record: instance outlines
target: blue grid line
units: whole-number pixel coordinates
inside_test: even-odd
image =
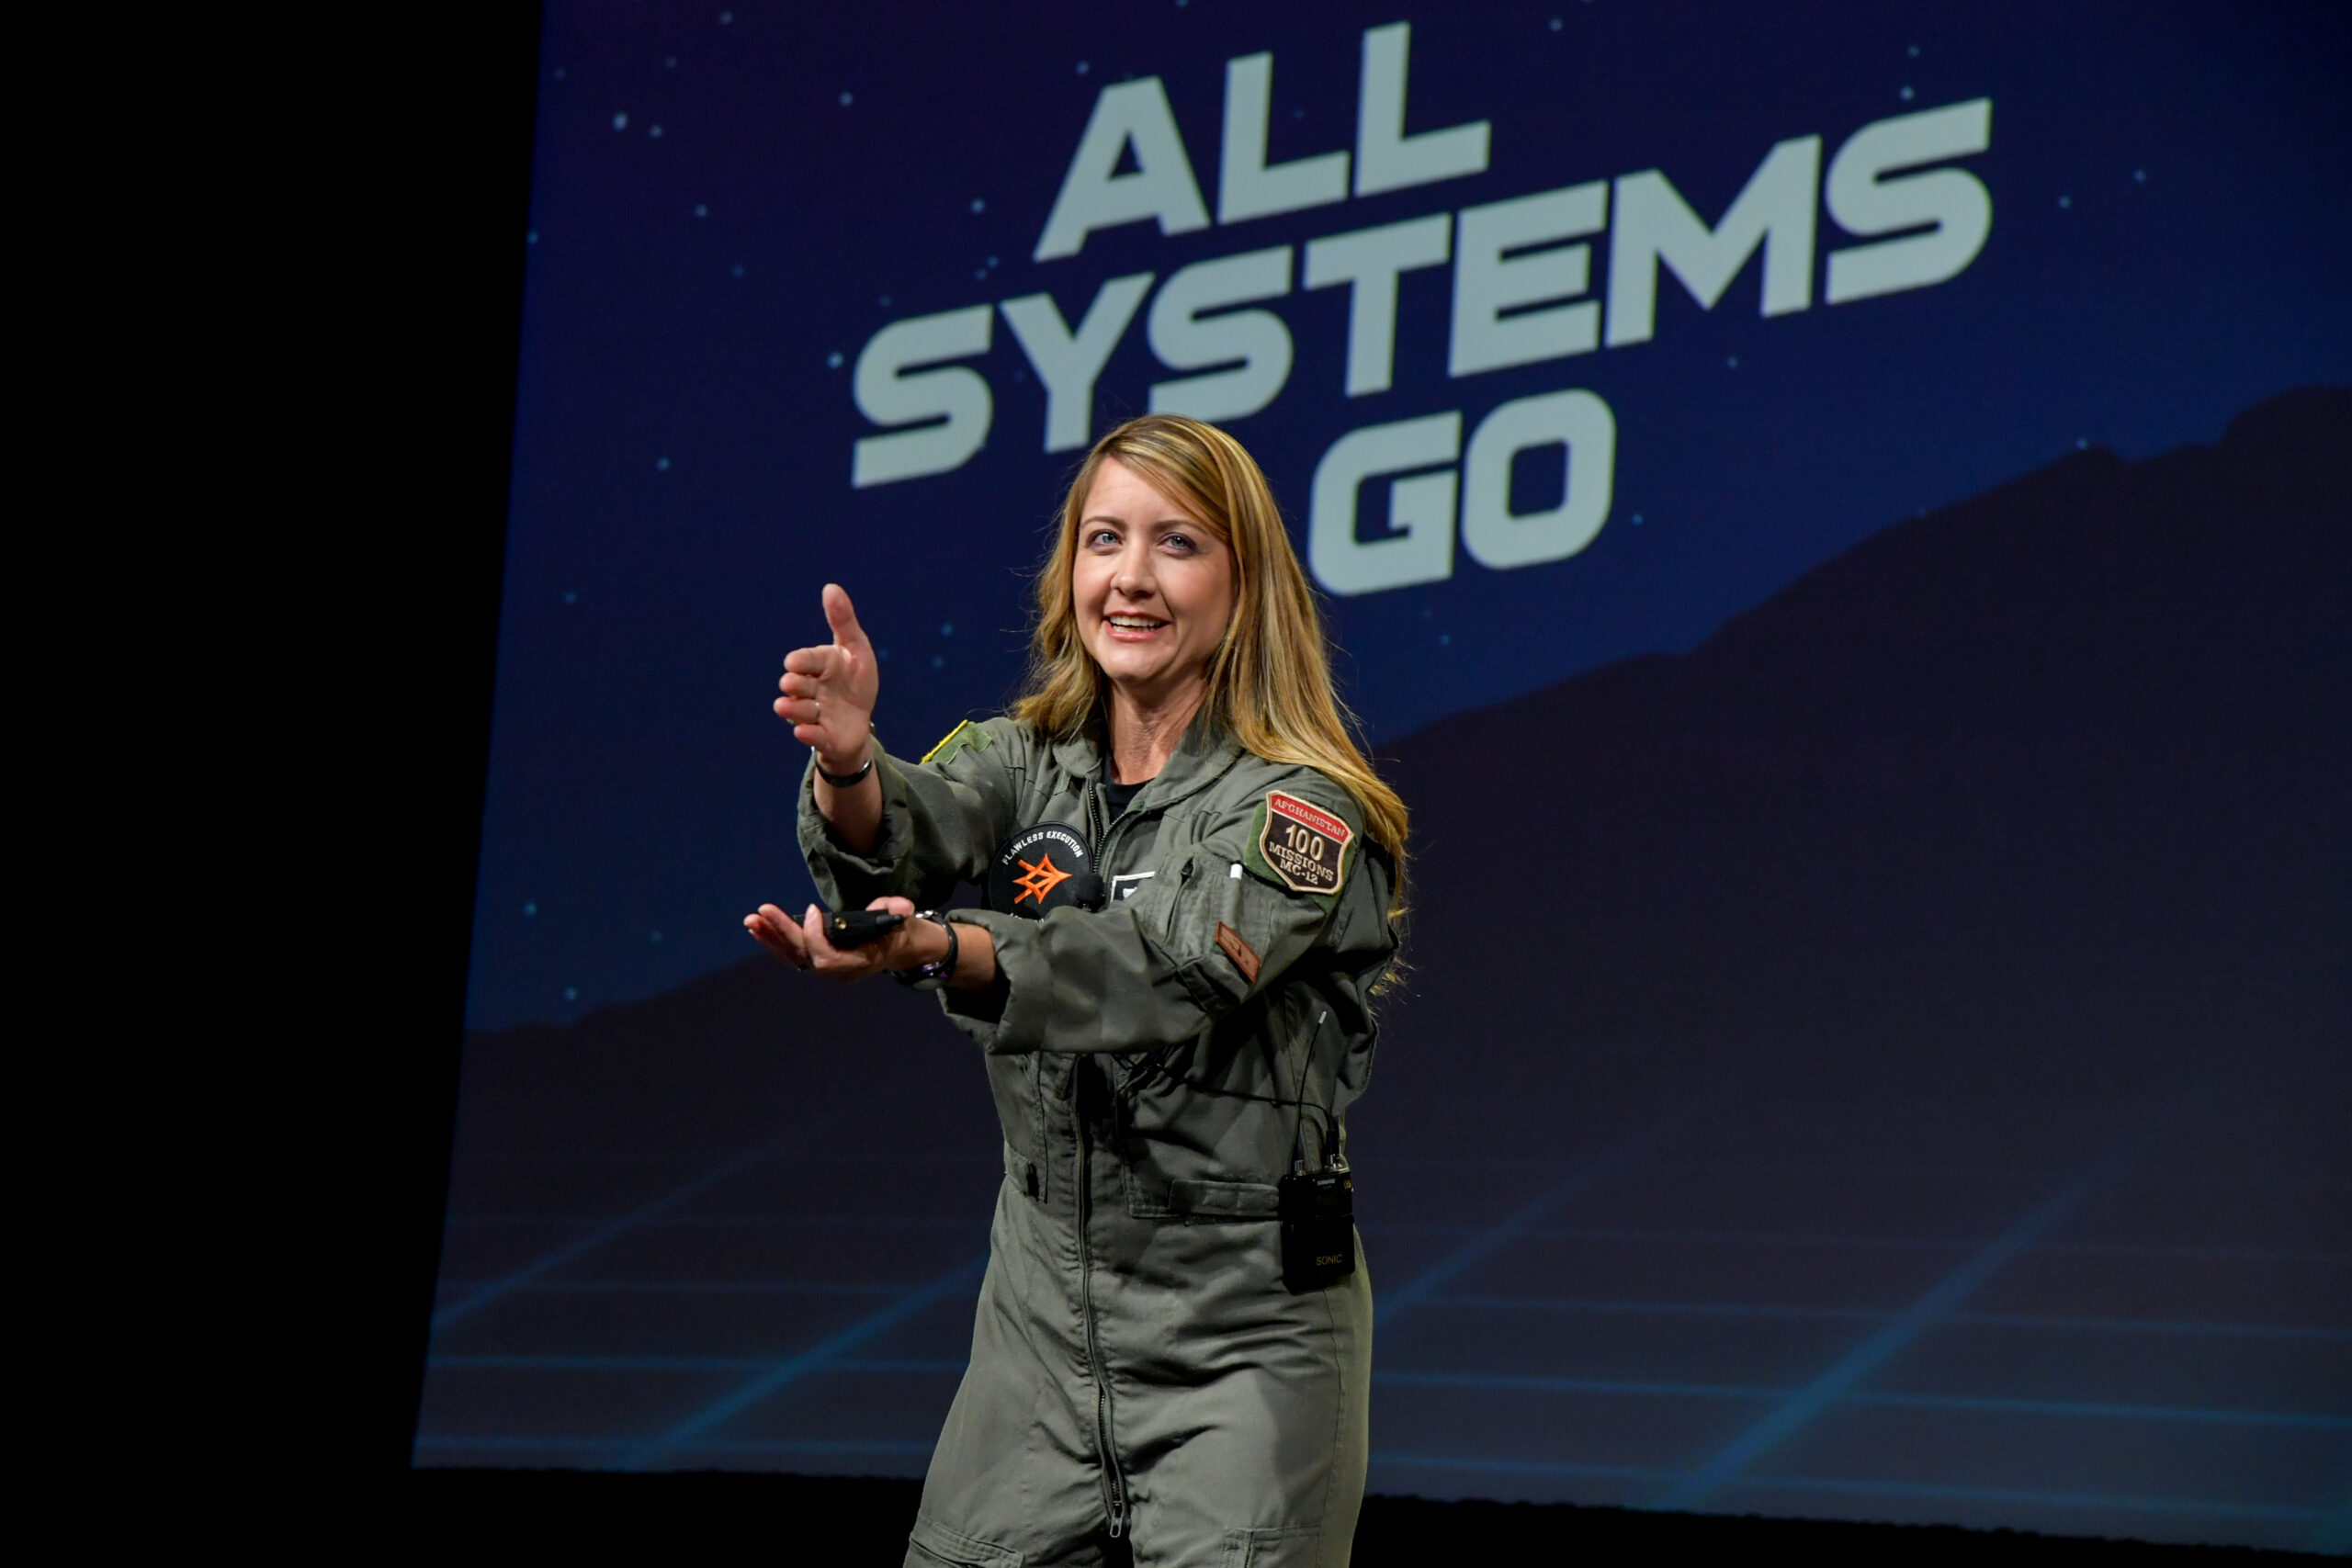
[[[624,1354],[482,1353],[428,1356],[429,1368],[473,1371],[548,1371],[705,1372],[740,1372],[764,1370],[779,1364],[775,1357],[704,1357]]]
[[[620,1467],[628,1471],[649,1468],[673,1451],[696,1445],[722,1424],[808,1373],[827,1368],[842,1354],[972,1286],[985,1271],[986,1257],[961,1265],[899,1297],[896,1302],[869,1314],[797,1355],[769,1366],[764,1371],[627,1455]]]
[[[786,1140],[781,1138],[774,1144],[736,1156],[646,1205],[604,1224],[587,1235],[550,1251],[447,1307],[435,1311],[430,1327],[437,1333],[506,1295],[510,1292],[593,1251],[621,1235],[736,1176],[763,1158]]]
[[[1905,1250],[1962,1251],[1983,1245],[1983,1237],[1908,1237],[1609,1227],[1535,1226],[1523,1233],[1531,1239],[1588,1241],[1873,1248]],[[1374,1222],[1359,1226],[1367,1236],[1450,1236],[1482,1234],[1484,1227],[1462,1224],[1421,1224]]]
[[[783,1364],[777,1357],[672,1356],[639,1354],[484,1353],[430,1356],[428,1366],[458,1370],[711,1372],[764,1371]],[[963,1373],[968,1362],[933,1359],[865,1359],[835,1358],[823,1371],[887,1373]]]
[[[1435,1307],[1490,1311],[1558,1313],[1563,1314],[1786,1319],[1804,1321],[1883,1321],[1895,1314],[1883,1309],[1735,1303],[1662,1302],[1562,1297],[1467,1294],[1433,1296],[1429,1304]]]
[[[420,1434],[415,1440],[416,1450],[456,1450],[496,1452],[537,1450],[580,1454],[606,1454],[626,1448],[632,1439],[623,1438],[537,1437],[505,1434],[481,1436],[463,1436]]]
[[[1374,1451],[1370,1456],[1370,1464],[1427,1469],[1555,1475],[1585,1479],[1613,1479],[1654,1482],[1672,1478],[1677,1472],[1666,1469],[1551,1461],[1493,1459],[1468,1456],[1397,1454]]]
[[[1526,1295],[1438,1294],[1424,1304],[1471,1310],[1775,1320],[1883,1322],[1898,1315],[1894,1309],[1827,1307],[1790,1304],[1648,1301]],[[2155,1334],[2226,1338],[2264,1338],[2331,1344],[2352,1343],[2352,1330],[2292,1325],[2094,1317],[2007,1313],[1953,1313],[1944,1320],[1948,1325],[2057,1331]],[[536,1294],[761,1295],[850,1297],[888,1294],[901,1287],[892,1282],[831,1282],[765,1280],[541,1280],[511,1287],[515,1292]],[[478,1288],[485,1281],[452,1280],[443,1288],[452,1293]]]
[[[1470,1241],[1427,1269],[1402,1287],[1375,1299],[1374,1326],[1391,1322],[1398,1314],[1436,1296],[1444,1285],[1495,1254],[1509,1243],[1531,1233],[1539,1221],[1564,1202],[1607,1179],[1622,1174],[1648,1142],[1649,1132],[1630,1134],[1494,1224],[1475,1231]]]
[[[1985,1245],[1985,1237],[1913,1238],[1867,1235],[1589,1227],[1532,1226],[1518,1233],[1532,1240],[1616,1241],[1869,1248],[1894,1250],[1963,1251]],[[2281,1248],[2120,1243],[2070,1242],[2044,1244],[2038,1249],[2051,1255],[2174,1258],[2210,1261],[2352,1265],[2352,1252],[2311,1248]],[[712,1229],[770,1227],[898,1229],[971,1228],[972,1217],[756,1214],[736,1215],[673,1215],[642,1221],[650,1226]],[[1362,1222],[1358,1226],[1366,1237],[1482,1236],[1488,1226]],[[451,1214],[449,1225],[587,1224],[604,1218],[595,1214]]]
[[[670,1152],[649,1152],[601,1149],[569,1149],[561,1151],[485,1149],[463,1151],[452,1156],[452,1167],[569,1164],[603,1165],[706,1164],[716,1152],[704,1147]]]
[[[1951,1164],[1910,1164],[1888,1161],[1770,1159],[1687,1159],[1660,1156],[1648,1168],[1662,1174],[1803,1173],[1862,1177],[1884,1174],[1927,1180],[2046,1179],[2064,1176],[2070,1168],[2058,1163],[2043,1167]],[[2352,1192],[2352,1180],[2321,1176],[2184,1176],[2168,1171],[2120,1174],[2107,1182],[2114,1189],[2182,1188],[2199,1192],[2213,1190],[2313,1188]],[[1474,1166],[1481,1162],[1466,1160],[1442,1163]]]
[[[824,1282],[785,1280],[548,1280],[540,1279],[511,1287],[513,1291],[536,1294],[756,1294],[847,1297],[888,1294],[903,1287],[888,1282]],[[451,1292],[478,1288],[483,1281],[448,1281],[444,1288]]]
[[[2013,1178],[2022,1174],[2044,1177],[2064,1174],[2064,1168],[2056,1165],[2030,1170],[2017,1166],[1992,1167],[1944,1163],[1932,1165],[1857,1160],[1698,1160],[1659,1156],[1649,1168],[1661,1173],[1701,1172],[1718,1170],[1819,1171],[1825,1174],[1867,1175],[1883,1173],[1937,1178]],[[2352,1193],[2352,1179],[2319,1175],[2230,1175],[2209,1173],[2188,1176],[2168,1171],[2120,1173],[2109,1180],[2116,1189],[2183,1188],[2197,1191],[2312,1188]],[[1571,1156],[1453,1156],[1388,1155],[1379,1162],[1385,1171],[1548,1169],[1570,1163]]]
[[[987,1213],[978,1211],[971,1216],[910,1216],[789,1213],[664,1215],[631,1219],[629,1223],[654,1228],[770,1228],[949,1229],[967,1231],[987,1221]],[[594,1224],[605,1217],[598,1214],[526,1213],[450,1215],[446,1223],[451,1225],[542,1225]]]
[[[2352,1416],[2306,1412],[2114,1404],[2072,1400],[2037,1400],[1995,1396],[1907,1393],[1896,1392],[1858,1392],[1846,1394],[1840,1402],[1849,1404],[2088,1417],[2279,1427],[2352,1431]]]
[[[1775,1475],[1741,1475],[1736,1484],[1783,1491],[1822,1491],[1859,1495],[1903,1496],[2179,1514],[2215,1515],[2300,1522],[2318,1517],[2316,1509],[2289,1506],[2090,1493],[2065,1493],[1941,1483]]]
[[[1661,1494],[1656,1506],[1671,1509],[1690,1509],[1757,1458],[1786,1439],[1912,1343],[1925,1330],[1956,1308],[1976,1288],[2078,1208],[2092,1188],[2089,1178],[2077,1178],[2036,1206],[1987,1246],[1921,1295],[1898,1318],[1865,1338],[1805,1387]]]
[[[790,1454],[883,1454],[898,1456],[929,1456],[933,1447],[932,1442],[899,1439],[710,1439],[697,1445],[698,1452]],[[477,1438],[437,1436],[419,1438],[419,1448],[444,1450],[453,1453],[552,1451],[584,1456],[603,1456],[628,1447],[634,1439],[501,1435]]]
[[[1849,1392],[1833,1397],[1828,1404],[1930,1410],[1956,1410],[2076,1417],[2197,1422],[2352,1431],[2352,1416],[2304,1412],[2117,1404],[2090,1402],[1888,1392]],[[1810,1388],[1589,1379],[1521,1374],[1375,1371],[1374,1383],[1633,1396],[1790,1399],[1807,1394]]]
[[[2341,1265],[2352,1264],[2352,1252],[2328,1249],[2086,1242],[2080,1241],[2050,1245],[2043,1250],[2059,1255],[2165,1258],[2218,1261],[2303,1262]]]
[[[453,1166],[561,1164],[606,1165],[706,1164],[713,1158],[760,1153],[768,1144],[730,1151],[696,1147],[670,1152],[593,1149],[570,1149],[560,1152],[481,1150],[453,1155]],[[871,1154],[808,1149],[780,1156],[787,1163],[821,1163],[830,1168],[854,1165],[960,1164],[994,1165],[992,1158],[948,1152],[911,1151],[902,1154]]]
[[[2352,1344],[2352,1330],[2299,1325],[2141,1319],[2117,1319],[1989,1313],[1953,1314],[1949,1322],[1978,1325],[2032,1327],[2058,1327],[2107,1332],[2150,1333],[2231,1337],[2259,1337]]]
[[[1490,1295],[1440,1295],[1430,1304],[1483,1310],[1835,1321],[1887,1321],[1898,1315],[1895,1310],[1742,1303],[1661,1302],[1563,1297]],[[2202,1337],[2273,1338],[2352,1344],[2352,1330],[2282,1325],[2093,1317],[2005,1313],[1952,1313],[1944,1321],[1950,1325],[2112,1333],[2151,1333]]]
[[[695,1445],[696,1453],[787,1454],[886,1454],[929,1458],[936,1446],[931,1441],[880,1439],[707,1439]]]
[[[1534,1227],[1525,1234],[1532,1240],[1617,1241],[1958,1251],[1980,1247],[1987,1242],[1984,1236],[1928,1238],[1848,1235],[1595,1227]],[[2270,1248],[2123,1243],[2068,1242],[2045,1244],[2039,1249],[2049,1254],[2180,1258],[2214,1261],[2352,1263],[2352,1253],[2312,1248]],[[1374,1223],[1359,1225],[1365,1235],[1442,1236],[1478,1234],[1482,1227],[1473,1225]]]
[[[2306,1412],[2119,1404],[2094,1402],[1885,1392],[1855,1392],[1840,1395],[1833,1404],[1909,1409],[1965,1411],[2090,1418],[2172,1421],[2352,1431],[2352,1416]],[[1503,1373],[1416,1372],[1385,1371],[1373,1373],[1374,1384],[1665,1398],[1785,1399],[1806,1392],[1798,1387],[1578,1378]],[[697,1372],[763,1372],[786,1364],[773,1357],[482,1353],[432,1356],[429,1366],[458,1370]],[[832,1357],[821,1371],[881,1374],[961,1375],[967,1362],[940,1359],[868,1359]]]
[[[1781,1399],[1796,1391],[1782,1386],[1758,1386],[1556,1377],[1518,1374],[1375,1371],[1371,1381],[1376,1384],[1663,1397]]]
[[[933,1447],[932,1442],[897,1439],[709,1439],[697,1445],[697,1451],[763,1453],[865,1453],[929,1456]],[[606,1454],[628,1447],[634,1439],[501,1435],[477,1438],[441,1436],[420,1437],[419,1447],[447,1450],[506,1452],[547,1450],[578,1454]]]

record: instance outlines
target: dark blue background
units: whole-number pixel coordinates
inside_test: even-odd
[[[853,491],[851,365],[885,323],[1046,289],[1074,317],[1104,279],[1657,166],[1712,220],[1774,143],[1989,96],[1991,237],[1970,268],[1935,288],[1762,320],[1753,261],[1710,313],[1663,278],[1654,342],[1457,381],[1444,376],[1449,268],[1404,277],[1395,389],[1343,399],[1345,289],[1279,300],[1297,349],[1286,390],[1236,428],[1300,526],[1316,459],[1345,430],[1576,386],[1606,398],[1619,423],[1613,511],[1577,557],[1329,604],[1347,691],[1416,818],[1412,982],[1384,1012],[1380,1074],[1351,1125],[1378,1326],[1372,1485],[1381,1491],[1923,1520],[2342,1550],[2352,1543],[2351,964],[2351,395],[2352,356],[2352,123],[2335,8],[1434,6],[1412,17],[1411,130],[1491,119],[1493,164],[1477,176],[1164,241],[1148,225],[1095,234],[1075,259],[1027,260],[1101,85],[1160,75],[1212,206],[1225,60],[1272,50],[1276,160],[1350,144],[1360,31],[1398,13],[1170,3],[1120,9],[860,7],[846,15],[551,7],[544,43],[507,570],[461,1097],[418,1462],[919,1472],[959,1373],[999,1154],[981,1074],[953,1030],[893,987],[814,987],[747,953],[741,911],[808,896],[787,809],[802,758],[766,707],[781,653],[821,635],[818,586],[846,582],[887,658],[880,728],[902,752],[1000,702],[1019,674],[1029,572],[1073,456],[1039,451],[1044,401],[1000,320],[989,444],[956,473]],[[1143,407],[1156,367],[1137,319],[1099,385],[1094,429]]]
[[[1990,96],[1992,149],[1965,162],[1993,195],[1993,230],[1974,265],[1939,287],[1761,320],[1754,261],[1710,313],[1665,276],[1653,342],[1453,382],[1443,375],[1450,268],[1403,277],[1395,389],[1342,399],[1346,288],[1279,300],[1297,345],[1291,382],[1270,409],[1235,423],[1300,525],[1314,460],[1345,429],[1573,385],[1600,392],[1619,421],[1615,508],[1598,540],[1570,561],[1499,574],[1461,558],[1450,581],[1331,604],[1348,696],[1376,741],[1639,651],[1689,649],[1733,614],[1872,532],[2091,442],[2136,457],[2202,438],[2264,393],[2352,374],[2352,202],[2340,18],[2325,8],[1874,6],[1699,11],[1615,3],[1452,7],[1417,17],[1409,77],[1412,130],[1491,119],[1492,164],[1482,175],[1164,240],[1149,223],[1096,233],[1074,259],[1028,261],[1098,90],[1131,73],[1162,77],[1213,211],[1225,60],[1272,50],[1276,160],[1351,145],[1360,30],[1396,17],[1337,7],[1265,9],[1197,1],[1117,8],[856,6],[837,11],[551,7],[546,39],[495,732],[469,995],[475,1026],[557,1018],[665,987],[739,955],[743,908],[807,896],[783,805],[800,760],[765,705],[782,653],[821,636],[818,586],[843,581],[888,658],[879,726],[895,748],[918,753],[959,716],[995,708],[1018,676],[1029,570],[1069,458],[1042,453],[1043,398],[1002,321],[981,367],[996,391],[989,445],[957,473],[852,491],[850,366],[887,321],[1047,289],[1074,320],[1102,279],[1657,166],[1711,222],[1776,141],[1818,132],[1826,160],[1854,130],[1890,114]],[[1098,387],[1096,430],[1141,409],[1156,378],[1140,311]],[[1845,243],[1825,212],[1819,253]]]

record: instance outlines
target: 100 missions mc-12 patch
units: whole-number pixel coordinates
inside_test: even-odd
[[[1339,817],[1306,801],[1280,791],[1272,791],[1260,807],[1256,832],[1247,859],[1252,870],[1295,892],[1323,898],[1336,896],[1344,883],[1346,853],[1354,833]]]

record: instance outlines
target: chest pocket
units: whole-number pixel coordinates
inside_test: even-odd
[[[1175,938],[1182,911],[1195,893],[1210,862],[1195,849],[1214,819],[1214,814],[1201,807],[1196,798],[1181,803],[1160,817],[1148,855],[1122,875],[1122,886],[1133,889],[1136,896],[1148,895],[1159,907],[1144,912],[1147,928],[1166,941]]]
[[[1191,951],[1201,951],[1220,920],[1238,928],[1242,922],[1239,909],[1255,889],[1231,855],[1222,855],[1201,846],[1213,829],[1238,809],[1235,802],[1221,798],[1230,788],[1222,784],[1181,807],[1181,816],[1172,812],[1163,829],[1165,873],[1170,897],[1160,919],[1153,928],[1162,939]],[[1243,805],[1256,796],[1245,795]]]

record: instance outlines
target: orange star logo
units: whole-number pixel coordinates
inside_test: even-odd
[[[1049,852],[1042,855],[1035,865],[1026,861],[1017,862],[1025,874],[1015,880],[1015,886],[1022,890],[1015,897],[1015,905],[1026,898],[1034,898],[1042,905],[1046,897],[1060,883],[1072,874],[1053,865]]]

